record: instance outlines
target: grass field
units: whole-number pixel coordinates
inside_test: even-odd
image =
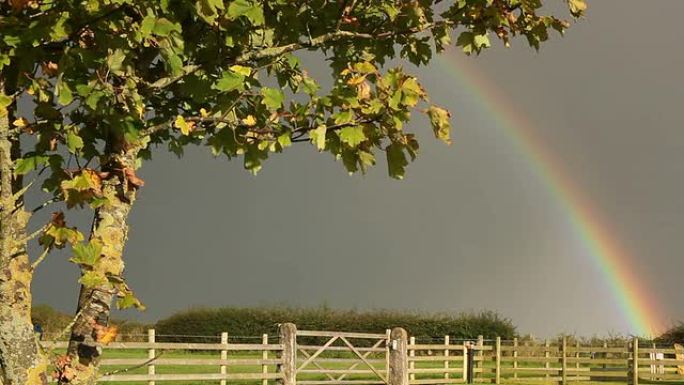
[[[215,365],[155,365],[156,374],[184,374],[207,373],[219,373],[219,366]],[[184,359],[219,358],[218,352],[164,351],[158,358],[177,358]],[[106,350],[104,359],[123,358],[129,358],[145,359],[147,355],[147,350]],[[147,366],[131,369],[124,366],[103,366],[100,373],[108,373],[127,370],[116,374],[147,374]],[[516,380],[501,378],[501,384],[508,385],[547,385],[558,384],[554,381],[534,380],[526,380],[521,376]],[[254,365],[250,366],[227,366],[227,373],[261,373],[263,367]],[[575,385],[625,385],[624,381],[605,382],[575,381],[570,377],[571,383]],[[218,385],[219,381],[175,381],[171,382],[157,382],[157,384],[173,384],[182,385],[197,384]],[[443,364],[440,360],[431,362],[416,362],[416,368],[441,368]],[[228,385],[262,385],[262,380],[235,381],[229,380]],[[346,369],[350,364],[324,363],[320,365],[327,369]],[[309,380],[326,380],[322,374],[307,374],[297,378]],[[102,384],[125,385],[147,385],[147,382],[102,382]],[[246,353],[241,355],[231,354],[231,358],[261,358],[260,354]],[[418,379],[443,378],[443,374],[418,374]],[[346,380],[367,379],[368,375],[354,374],[347,376]],[[484,383],[489,383],[490,374],[486,374],[477,382]],[[276,369],[275,365],[267,365],[268,373],[274,373]],[[454,362],[451,367],[456,368],[463,364]],[[460,374],[452,373],[452,378],[460,378]],[[382,369],[385,365],[379,364],[377,369]],[[356,369],[362,369],[364,365],[360,365]],[[269,381],[268,384],[275,384],[275,381]],[[489,367],[487,362],[485,367]]]

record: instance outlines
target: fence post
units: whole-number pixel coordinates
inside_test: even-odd
[[[388,385],[409,385],[407,350],[408,339],[406,330],[402,328],[395,328],[391,330],[390,337],[390,347],[389,372]]]
[[[567,337],[563,335],[561,345],[561,351],[562,357],[561,355],[562,369],[562,385],[566,385],[567,383]]]
[[[297,330],[296,325],[289,323],[284,323],[279,326],[279,341],[282,346],[281,357],[281,363],[278,367],[278,371],[282,374],[282,378],[278,381],[282,385],[296,385],[296,365],[297,347],[296,338]]]
[[[463,343],[463,377],[464,383],[470,383],[470,377],[468,374],[470,369],[469,362],[470,362],[469,355],[470,357],[469,349],[470,343],[464,340]]]
[[[501,372],[501,337],[497,336],[496,338],[495,353],[495,384],[500,384]]]
[[[608,359],[609,355],[607,350],[608,346],[607,340],[603,342],[603,347],[605,350],[603,354],[603,358],[606,359]],[[603,363],[602,367],[604,370],[607,369],[607,362],[606,364],[604,360],[604,365]]]
[[[518,340],[516,336],[513,340],[513,350],[512,354],[513,358],[513,378],[516,379],[518,378],[517,369],[518,365],[517,360],[518,353],[517,350],[518,344]]]
[[[268,372],[268,366],[265,361],[262,364],[262,372],[264,375],[264,378]],[[268,338],[268,334],[263,334],[262,337],[262,344],[266,346],[269,342]],[[264,361],[268,360],[268,350],[264,349],[262,352],[262,358]],[[268,385],[268,380],[265,378],[263,380],[262,378],[262,385]]]
[[[577,371],[576,377],[580,377],[580,370],[579,372],[580,366],[580,359],[579,361],[580,355],[580,343],[578,340],[575,345],[576,349],[575,358],[576,358],[576,362],[575,367]]]
[[[475,353],[476,351],[474,343],[470,342],[468,345],[467,354],[467,383],[470,384],[474,383],[475,373]]]
[[[228,344],[228,333],[226,332],[222,332],[221,335],[221,344]],[[228,351],[224,349],[223,348],[220,352],[220,359],[223,360],[227,360],[228,358]],[[227,367],[223,362],[220,366],[220,374],[224,374],[223,375],[227,374]],[[221,379],[220,381],[220,385],[226,385],[226,381],[225,379]]]
[[[385,343],[385,372],[388,379],[389,379],[390,362],[391,350],[391,339],[392,341],[391,334],[392,330],[390,329],[386,329],[385,332],[386,336]]]
[[[148,343],[154,344],[156,340],[155,333],[155,329],[148,329]],[[155,368],[154,361],[151,361],[147,369],[148,375],[155,375]],[[156,355],[155,349],[151,348],[148,351],[148,360],[154,360]],[[155,381],[150,380],[152,381],[148,381],[148,385],[155,385]]]
[[[639,342],[638,337],[634,337],[632,343],[632,385],[638,385],[639,379],[639,366],[638,362],[639,348]]]
[[[474,366],[479,370],[473,372],[473,380],[476,378],[482,378],[484,373],[484,348],[483,350],[484,343],[484,339],[483,335],[478,335],[477,346],[477,355],[478,359]]]
[[[545,370],[545,377],[546,381],[548,381],[550,376],[549,374],[550,364],[549,360],[550,356],[550,344],[548,339],[545,339],[544,344],[544,354],[545,362],[544,366]]]
[[[416,376],[412,369],[415,369],[415,361],[410,359],[409,364],[409,380],[411,381],[416,379]],[[415,349],[410,347],[409,352],[409,357],[415,357]],[[415,338],[413,335],[409,340],[409,347],[416,344],[415,343]]]
[[[444,356],[447,357],[449,356],[449,349],[450,339],[449,335],[445,335],[444,338],[444,343],[445,345]],[[444,369],[446,369],[444,375],[444,379],[449,379],[449,363],[448,359],[445,359],[444,364]]]

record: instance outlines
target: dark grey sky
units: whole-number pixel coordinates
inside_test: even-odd
[[[161,150],[140,172],[146,181],[132,214],[130,239],[126,249],[127,277],[149,308],[143,315],[128,314],[151,321],[193,305],[321,305],[349,308],[400,308],[434,311],[496,310],[513,319],[522,332],[543,336],[567,331],[586,335],[629,331],[629,325],[568,223],[565,213],[497,122],[440,64],[414,70],[430,93],[433,101],[449,108],[453,114],[454,144],[448,148],[433,140],[425,121],[417,118],[411,126],[422,138],[422,154],[401,183],[387,178],[383,162],[366,176],[347,176],[341,165],[305,144],[272,158],[257,178],[243,171],[240,163],[213,159],[206,149],[192,148],[181,161]],[[684,297],[682,293],[684,208],[684,115],[684,56],[679,25],[684,5],[680,0],[640,1],[591,1],[588,16],[561,38],[556,37],[537,54],[519,41],[510,49],[494,48],[477,58],[461,58],[485,73],[522,116],[526,116],[539,136],[597,208],[623,244],[637,260],[636,271],[664,308],[663,320],[684,320]],[[57,255],[41,268],[34,285],[35,300],[69,311],[75,305],[77,269]],[[314,73],[323,73],[320,63],[312,63]]]

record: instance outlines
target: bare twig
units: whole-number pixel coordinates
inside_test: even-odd
[[[43,226],[29,235],[22,239],[20,241],[21,244],[24,244],[28,242],[38,236],[46,230],[49,225],[49,223]]]
[[[31,270],[34,271],[41,262],[43,262],[49,253],[51,249],[50,247],[46,247],[39,257],[33,262],[31,266]]]
[[[102,377],[120,373],[125,373],[129,371],[137,369],[148,365],[152,363],[164,355],[165,351],[161,351],[160,353],[153,358],[148,359],[148,360],[143,362],[143,363],[130,367],[122,369],[114,370],[109,372],[103,373],[103,374],[99,376]]]

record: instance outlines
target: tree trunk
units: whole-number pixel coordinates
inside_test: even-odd
[[[18,149],[18,142],[10,137],[9,119],[6,115],[0,117],[0,207],[1,211],[0,222],[0,383],[5,385],[46,384],[47,359],[40,351],[31,320],[31,297],[30,288],[33,272],[27,252],[26,227],[30,215],[19,206],[15,195],[21,182],[13,181],[13,155]],[[0,92],[5,90],[0,78]]]
[[[94,222],[90,240],[99,240],[103,246],[99,264],[106,266],[107,275],[119,280],[124,271],[123,253],[128,231],[127,221],[136,193],[127,180],[126,174],[120,170],[134,169],[137,150],[130,150],[122,155],[114,158],[109,167],[112,176],[103,182],[103,195],[108,198],[108,202],[96,210]],[[76,321],[73,326],[67,353],[78,373],[76,377],[68,381],[69,384],[95,384],[97,377],[97,371],[103,346],[98,339],[98,332],[108,327],[112,302],[119,291],[110,283],[90,288],[81,285]]]
[[[0,356],[3,378],[0,382],[5,385],[47,384],[47,359],[41,352],[35,335],[31,318],[31,298],[30,287],[32,276],[32,271],[26,251],[26,245],[16,241],[25,237],[25,227],[28,214],[22,211],[14,214],[14,220],[8,223],[3,220],[2,226],[11,226],[10,253],[10,260],[3,264],[0,274]]]

